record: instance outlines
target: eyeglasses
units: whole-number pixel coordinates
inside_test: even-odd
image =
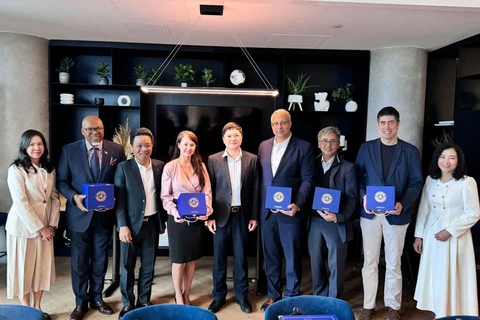
[[[329,144],[333,146],[337,145],[340,142],[337,140],[333,140],[335,139],[329,140],[325,140],[326,139],[322,140],[319,140],[319,141],[322,145],[326,145]]]
[[[282,126],[282,127],[289,123],[290,122],[292,121],[281,121],[279,122],[273,122],[271,123],[273,127]]]
[[[98,127],[94,128],[81,128],[84,130],[89,133],[93,133],[93,131],[100,132],[104,130],[104,128],[102,127]]]

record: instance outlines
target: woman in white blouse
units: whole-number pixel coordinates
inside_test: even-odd
[[[31,299],[33,295],[33,307],[41,310],[41,301],[44,290],[48,291],[55,278],[53,239],[59,220],[59,213],[60,209],[59,196],[55,186],[55,171],[53,165],[48,159],[48,151],[44,136],[36,130],[27,130],[21,136],[18,156],[8,170],[8,184],[13,203],[8,215],[6,226],[7,238],[7,298],[11,299],[17,295],[23,305],[31,306]],[[50,319],[49,315],[44,313],[46,319]]]
[[[476,268],[472,237],[470,229],[480,218],[480,209],[476,182],[473,178],[466,176],[466,167],[464,154],[460,147],[450,141],[439,146],[434,155],[429,169],[429,173],[422,193],[415,231],[414,248],[421,256],[418,278],[414,298],[417,302],[417,309],[433,311],[436,317],[442,317],[452,315],[469,315],[478,316],[478,309],[476,277]]]

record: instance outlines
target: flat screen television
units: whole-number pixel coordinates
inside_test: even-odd
[[[169,161],[172,157],[177,136],[182,130],[189,130],[195,133],[199,140],[199,151],[205,162],[209,155],[221,151],[225,149],[222,139],[222,130],[225,124],[231,121],[238,123],[242,127],[243,133],[242,149],[252,153],[257,154],[259,145],[266,137],[264,116],[270,117],[270,113],[266,114],[264,110],[258,108],[248,107],[222,107],[202,106],[156,105],[156,139],[153,157],[165,161]],[[267,129],[269,129],[267,122]]]

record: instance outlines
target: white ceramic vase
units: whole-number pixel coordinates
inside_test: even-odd
[[[59,75],[59,82],[65,84],[70,82],[70,74],[66,72],[60,72]]]
[[[347,102],[345,106],[346,111],[349,112],[353,112],[357,111],[358,107],[358,105],[355,101],[351,100],[352,101]]]

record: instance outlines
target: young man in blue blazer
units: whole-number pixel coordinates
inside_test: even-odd
[[[421,192],[423,184],[423,178],[419,150],[413,145],[398,138],[398,130],[400,126],[400,115],[395,108],[389,106],[380,110],[377,116],[377,122],[380,138],[362,143],[356,161],[359,172],[359,179],[360,197],[362,204],[360,210],[362,235],[364,254],[364,265],[362,271],[364,294],[364,305],[359,320],[371,320],[375,312],[375,303],[378,285],[378,266],[382,237],[385,244],[386,273],[385,278],[384,303],[388,309],[388,319],[393,320],[400,319],[399,311],[401,306],[402,288],[401,258],[403,250],[407,228],[411,220],[411,207]],[[378,215],[367,209],[366,186],[395,186],[395,207],[393,211],[388,211],[384,214]]]

